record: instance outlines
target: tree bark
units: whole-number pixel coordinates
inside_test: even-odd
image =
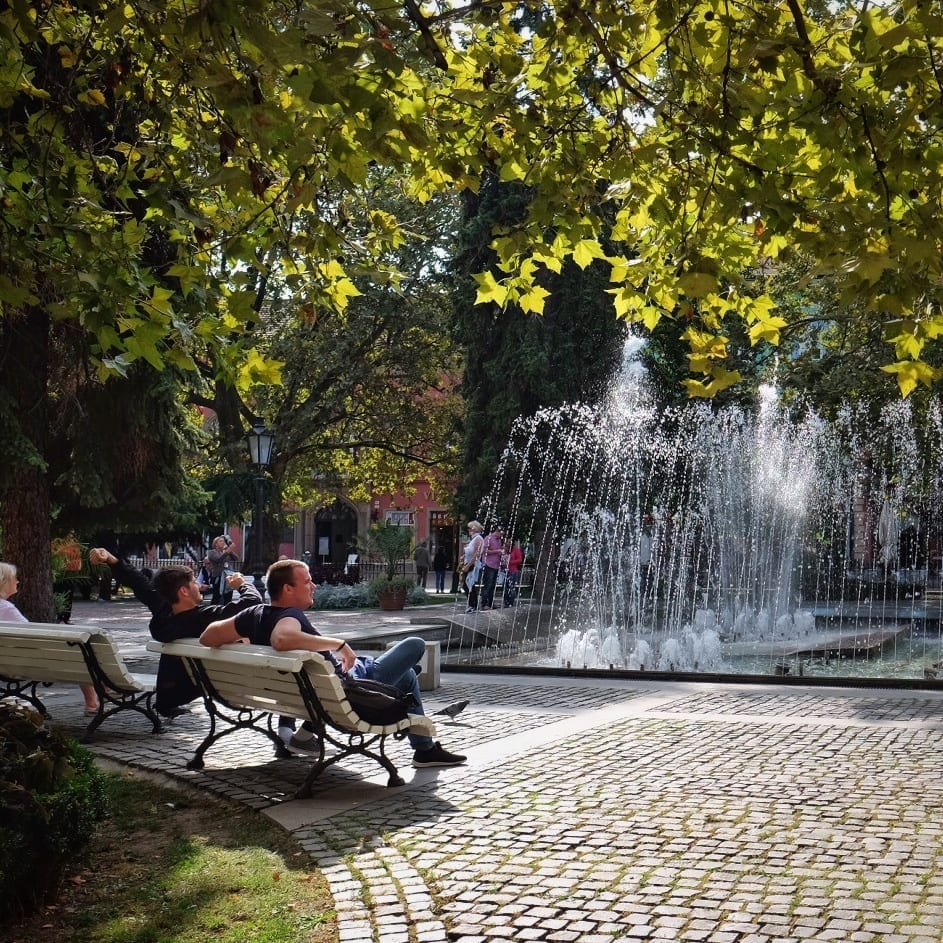
[[[50,622],[55,620],[52,586],[50,524],[50,506],[46,459],[49,407],[48,395],[49,317],[40,307],[30,307],[20,315],[9,315],[0,320],[0,394],[8,405],[14,428],[4,431],[4,468],[0,476],[0,521],[3,559],[17,566],[20,583],[15,603],[29,620]]]

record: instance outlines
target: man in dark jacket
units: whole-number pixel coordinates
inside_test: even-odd
[[[153,638],[161,642],[169,642],[184,638],[198,638],[211,622],[230,617],[250,606],[263,603],[258,590],[238,572],[227,578],[227,586],[240,592],[240,600],[222,605],[201,606],[201,590],[192,569],[185,565],[171,565],[157,569],[152,582],[138,570],[121,560],[105,548],[94,548],[88,557],[93,564],[107,563],[116,579],[131,588],[136,598],[148,607],[152,615],[148,628]],[[155,710],[164,717],[174,717],[184,712],[181,706],[201,695],[200,691],[189,676],[181,658],[162,655],[159,660],[155,692]]]

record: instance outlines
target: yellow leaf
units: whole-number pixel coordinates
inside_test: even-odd
[[[524,179],[526,175],[525,168],[515,160],[509,159],[502,163],[500,170],[499,177],[502,182],[511,182]]]
[[[716,277],[708,273],[698,272],[690,272],[681,276],[678,282],[679,289],[687,295],[693,297],[703,297],[717,290],[718,284]]]
[[[281,376],[284,362],[266,358],[255,348],[251,348],[246,352],[245,361],[240,365],[237,387],[244,392],[254,385],[264,385],[269,386],[281,384]]]
[[[757,322],[749,331],[751,345],[756,345],[760,340],[764,340],[773,345],[778,345],[780,340],[780,329],[788,324],[783,318],[773,317]]]
[[[698,380],[692,379],[688,379],[682,382],[687,390],[689,396],[699,398],[710,398],[712,395],[705,384]]]
[[[742,376],[740,372],[736,370],[732,371],[727,371],[722,368],[718,367],[712,371],[712,379],[708,386],[712,396],[724,389],[728,388],[741,380]]]
[[[859,258],[851,261],[845,266],[847,270],[854,273],[861,279],[869,284],[873,284],[880,278],[884,271],[895,267],[894,263],[887,254],[866,252]]]
[[[900,361],[893,364],[884,365],[880,368],[887,373],[896,374],[901,395],[906,398],[915,388],[918,382],[929,387],[938,376],[938,372],[922,361]]]
[[[634,289],[629,286],[624,286],[620,288],[607,290],[614,298],[614,306],[617,317],[626,318],[633,316],[637,311],[645,306],[644,297]]]
[[[658,307],[651,305],[647,305],[641,311],[641,318],[646,328],[651,331],[656,328],[662,317],[662,311]]]
[[[173,314],[174,307],[171,300],[174,293],[170,290],[156,285],[152,290],[151,298],[149,303],[151,308],[162,314],[169,315]]]
[[[580,268],[585,269],[595,259],[604,257],[604,253],[597,240],[583,239],[576,243],[573,249],[572,258]]]
[[[494,303],[502,307],[506,303],[508,292],[507,287],[497,283],[492,273],[490,271],[473,275],[479,286],[475,302],[477,304]]]
[[[361,293],[356,287],[353,282],[346,278],[341,278],[328,285],[325,290],[337,311],[344,311],[348,305],[349,299],[360,295]]]
[[[538,285],[535,285],[526,293],[519,298],[518,303],[521,309],[526,312],[532,312],[536,314],[542,314],[544,310],[545,300],[549,295],[549,291]]]

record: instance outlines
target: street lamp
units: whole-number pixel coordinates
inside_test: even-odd
[[[274,446],[275,435],[258,420],[246,434],[251,463],[256,466],[256,475],[254,480],[255,494],[255,509],[253,519],[253,548],[252,571],[255,584],[261,594],[263,590],[264,557],[263,538],[264,492],[265,474],[270,464]]]

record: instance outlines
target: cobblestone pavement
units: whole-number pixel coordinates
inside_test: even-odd
[[[536,678],[445,673],[441,688],[426,695],[427,711],[466,697],[472,702],[456,721],[438,724],[444,745],[469,754],[463,769],[411,771],[407,744],[395,742],[389,751],[409,782],[390,790],[373,764],[353,760],[325,773],[310,800],[292,800],[309,761],[277,758],[259,736],[230,736],[208,754],[204,771],[187,772],[185,762],[202,737],[206,719],[198,709],[154,737],[139,716],[108,719],[92,745],[100,756],[159,772],[259,809],[289,828],[328,878],[336,903],[342,943],[485,943],[498,940],[598,943],[613,940],[672,940],[714,943],[782,943],[807,940],[936,943],[943,939],[943,794],[940,753],[943,742],[943,695],[939,692]],[[80,730],[80,693],[55,688],[45,697],[57,723]],[[128,628],[131,608],[118,602],[125,615],[105,616],[130,654],[147,639],[143,629]],[[74,622],[95,620],[92,609],[77,607]]]

